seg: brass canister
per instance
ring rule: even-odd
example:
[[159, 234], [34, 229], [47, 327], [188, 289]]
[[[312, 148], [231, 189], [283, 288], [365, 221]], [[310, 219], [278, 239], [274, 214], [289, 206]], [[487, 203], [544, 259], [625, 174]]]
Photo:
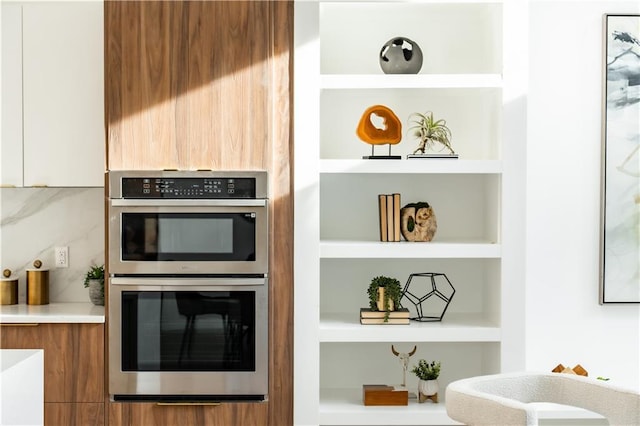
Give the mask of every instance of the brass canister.
[[18, 276], [11, 276], [11, 270], [5, 269], [3, 272], [3, 278], [0, 279], [0, 305], [13, 305], [18, 303]]
[[37, 269], [31, 269], [26, 271], [27, 275], [27, 280], [26, 299], [28, 305], [44, 305], [49, 304], [49, 271], [39, 269], [42, 265], [41, 260], [36, 260], [33, 265]]

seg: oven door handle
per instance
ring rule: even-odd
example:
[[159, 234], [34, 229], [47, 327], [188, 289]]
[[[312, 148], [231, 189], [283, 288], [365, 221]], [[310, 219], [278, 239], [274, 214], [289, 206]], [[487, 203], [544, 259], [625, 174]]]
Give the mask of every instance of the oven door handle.
[[197, 199], [111, 199], [110, 204], [116, 207], [154, 206], [160, 207], [164, 206], [177, 207], [183, 207], [185, 206], [196, 207], [200, 206], [205, 207], [264, 207], [268, 204], [266, 199], [209, 199], [205, 200]]
[[111, 285], [134, 286], [207, 286], [213, 287], [218, 286], [228, 286], [232, 287], [241, 286], [258, 286], [266, 284], [268, 278], [201, 278], [197, 277], [185, 279], [186, 278], [140, 278], [130, 277], [126, 278], [122, 277], [112, 277], [109, 281]]

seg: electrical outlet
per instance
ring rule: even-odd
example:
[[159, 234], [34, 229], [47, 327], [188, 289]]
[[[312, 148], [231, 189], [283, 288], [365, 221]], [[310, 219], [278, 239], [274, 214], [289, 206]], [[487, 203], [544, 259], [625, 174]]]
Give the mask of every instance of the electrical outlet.
[[58, 268], [67, 268], [69, 265], [69, 253], [67, 245], [62, 247], [56, 247], [55, 250], [55, 266]]

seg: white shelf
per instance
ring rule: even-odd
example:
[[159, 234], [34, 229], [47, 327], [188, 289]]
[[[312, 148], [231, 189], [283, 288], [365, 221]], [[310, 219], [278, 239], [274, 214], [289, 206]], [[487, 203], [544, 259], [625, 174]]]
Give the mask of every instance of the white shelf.
[[501, 331], [499, 327], [479, 315], [469, 314], [457, 314], [447, 313], [441, 322], [421, 322], [411, 321], [409, 325], [360, 325], [358, 311], [351, 314], [331, 314], [321, 315], [319, 336], [320, 342], [415, 342], [419, 341], [438, 342], [501, 342]]
[[419, 403], [414, 399], [409, 401], [409, 406], [363, 406], [362, 389], [320, 389], [320, 425], [360, 425], [364, 424], [373, 425], [450, 425], [460, 424], [447, 417], [444, 401], [444, 390], [439, 391], [439, 404], [429, 402]]
[[497, 74], [386, 74], [326, 74], [321, 76], [321, 89], [418, 89], [441, 88], [502, 88], [502, 76]]
[[502, 173], [502, 162], [498, 160], [470, 160], [443, 158], [441, 159], [435, 158], [429, 159], [374, 160], [346, 160], [340, 159], [330, 160], [326, 159], [320, 161], [320, 173], [343, 173], [384, 174], [496, 174]]
[[[444, 400], [445, 389], [441, 389], [439, 393], [439, 404], [429, 402], [419, 403], [414, 399], [409, 401], [409, 406], [363, 406], [362, 389], [346, 389], [326, 388], [320, 390], [320, 423], [324, 425], [360, 425], [364, 424], [375, 425], [456, 425], [460, 424], [448, 417]], [[580, 408], [548, 403], [536, 403], [539, 419], [550, 420], [589, 420], [604, 419], [601, 415]]]
[[326, 240], [320, 242], [320, 258], [385, 258], [389, 259], [432, 258], [501, 258], [501, 245], [487, 241], [467, 242], [437, 242], [433, 241], [428, 243], [410, 242], [348, 241]]

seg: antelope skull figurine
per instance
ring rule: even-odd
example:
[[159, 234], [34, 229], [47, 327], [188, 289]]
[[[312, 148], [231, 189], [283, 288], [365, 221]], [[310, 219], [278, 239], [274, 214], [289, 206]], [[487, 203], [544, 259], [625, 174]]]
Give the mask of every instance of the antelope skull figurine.
[[406, 388], [406, 372], [408, 367], [409, 359], [413, 355], [414, 355], [417, 349], [417, 347], [415, 344], [413, 350], [407, 353], [401, 353], [395, 350], [394, 346], [392, 344], [391, 349], [392, 353], [399, 358], [401, 364], [403, 369], [403, 377], [402, 386]]

